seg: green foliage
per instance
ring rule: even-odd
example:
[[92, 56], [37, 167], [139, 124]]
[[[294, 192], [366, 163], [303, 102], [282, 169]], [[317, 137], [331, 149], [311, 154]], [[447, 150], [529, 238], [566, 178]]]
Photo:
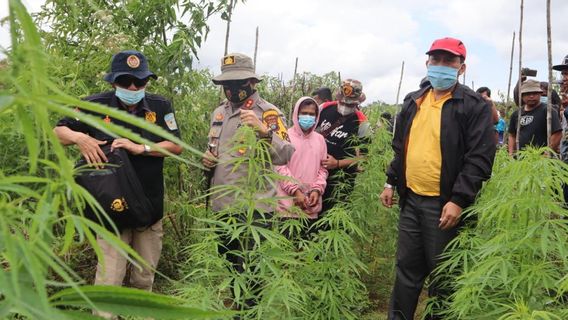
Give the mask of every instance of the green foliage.
[[[323, 229], [308, 239], [300, 235], [308, 228], [306, 219], [285, 219], [259, 216], [254, 209], [261, 203], [275, 208], [279, 199], [254, 199], [256, 191], [265, 189], [282, 179], [266, 166], [269, 146], [262, 140], [257, 140], [253, 131], [243, 126], [235, 138], [234, 151], [246, 149], [244, 156], [232, 160], [232, 165], [244, 167], [249, 174], [233, 185], [216, 188], [213, 195], [231, 193], [236, 195], [236, 201], [223, 211], [198, 218], [199, 241], [186, 248], [191, 254], [187, 261], [180, 266], [188, 276], [179, 286], [178, 293], [181, 297], [188, 297], [193, 294], [207, 291], [195, 305], [215, 310], [222, 309], [221, 300], [225, 305], [235, 307], [253, 299], [257, 301], [256, 306], [241, 312], [244, 319], [358, 319], [367, 304], [366, 289], [360, 277], [366, 268], [359, 258], [355, 239], [366, 237], [359, 226], [365, 222], [347, 204], [336, 207], [315, 225]], [[220, 237], [237, 240], [243, 250], [230, 252], [243, 258], [245, 273], [236, 272], [224, 259], [211, 253], [224, 244]], [[361, 214], [371, 214], [367, 211]]]
[[568, 166], [561, 161], [544, 157], [541, 150], [532, 149], [520, 153], [519, 160], [508, 159], [504, 150], [499, 154], [492, 178], [485, 186], [475, 205], [467, 211], [472, 223], [450, 245], [447, 260], [439, 269], [439, 273], [456, 275], [456, 279], [452, 281], [455, 290], [444, 316], [451, 319], [566, 319], [568, 315], [566, 288], [566, 275], [568, 271], [568, 212], [565, 206], [562, 187], [568, 180]]
[[6, 150], [15, 150], [13, 159], [4, 154], [0, 171], [0, 290], [0, 318], [11, 317], [37, 319], [76, 319], [93, 318], [89, 311], [99, 308], [116, 310], [116, 305], [122, 304], [121, 314], [133, 315], [152, 314], [157, 318], [198, 318], [209, 317], [213, 314], [186, 308], [177, 300], [132, 289], [123, 290], [119, 288], [114, 291], [107, 288], [84, 286], [84, 280], [60, 257], [79, 244], [87, 242], [100, 258], [101, 252], [95, 237], [103, 238], [128, 256], [131, 263], [140, 264], [140, 258], [130, 247], [119, 240], [115, 234], [82, 217], [82, 209], [87, 204], [101, 209], [91, 196], [75, 183], [73, 161], [67, 157], [63, 148], [53, 133], [51, 117], [73, 116], [90, 125], [103, 129], [111, 134], [123, 136], [138, 142], [149, 142], [120, 127], [106, 125], [99, 119], [72, 111], [75, 105], [85, 109], [107, 113], [178, 143], [188, 150], [193, 148], [163, 130], [126, 114], [106, 107], [81, 101], [60, 90], [50, 79], [50, 60], [44, 51], [39, 34], [31, 18], [20, 1], [10, 0], [9, 5], [12, 47], [8, 57], [8, 63], [1, 74], [2, 90], [0, 94], [0, 117], [8, 129], [2, 132], [1, 141], [10, 147]]
[[[388, 209], [382, 206], [378, 197], [386, 180], [386, 169], [392, 158], [393, 154], [390, 144], [392, 138], [391, 133], [386, 131], [385, 126], [376, 129], [371, 142], [367, 147], [368, 154], [360, 165], [363, 170], [357, 177], [356, 184], [347, 207], [353, 218], [364, 232], [365, 236], [357, 238], [356, 245], [358, 256], [365, 263], [368, 273], [361, 275], [373, 304], [385, 311], [390, 297], [393, 280], [397, 236], [398, 214], [398, 206]], [[379, 106], [372, 106], [364, 109], [369, 118], [370, 123], [377, 123], [380, 114], [384, 110]]]
[[[55, 307], [75, 307], [88, 308], [95, 304], [99, 310], [111, 312], [116, 315], [131, 315], [143, 317], [150, 315], [154, 318], [163, 319], [189, 319], [219, 317], [223, 313], [202, 311], [198, 309], [183, 306], [184, 301], [182, 300], [145, 291], [128, 288], [112, 286], [82, 286], [79, 294], [77, 291], [68, 289], [60, 291], [49, 299]], [[83, 319], [83, 314], [76, 313], [78, 319]]]
[[339, 75], [332, 71], [321, 76], [306, 72], [296, 75], [296, 79], [292, 79], [286, 83], [280, 78], [267, 75], [262, 76], [263, 81], [256, 86], [262, 98], [277, 106], [289, 119], [293, 110], [293, 106], [300, 97], [307, 96], [311, 96], [313, 91], [321, 87], [329, 87], [333, 91], [339, 87]]

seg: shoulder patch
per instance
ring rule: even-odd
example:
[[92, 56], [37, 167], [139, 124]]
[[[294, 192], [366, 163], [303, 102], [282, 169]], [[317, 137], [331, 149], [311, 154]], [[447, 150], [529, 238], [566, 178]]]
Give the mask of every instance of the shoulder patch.
[[282, 119], [278, 111], [274, 109], [266, 110], [262, 115], [262, 120], [265, 125], [275, 134], [279, 136], [283, 140], [290, 141], [286, 128]]
[[177, 130], [178, 128], [177, 123], [175, 117], [173, 113], [169, 113], [164, 116], [164, 120], [169, 130]]

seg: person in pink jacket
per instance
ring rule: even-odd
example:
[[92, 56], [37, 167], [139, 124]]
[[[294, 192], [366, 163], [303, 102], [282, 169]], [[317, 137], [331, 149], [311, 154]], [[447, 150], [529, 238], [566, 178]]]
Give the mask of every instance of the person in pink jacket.
[[283, 198], [279, 201], [279, 216], [298, 218], [298, 208], [303, 210], [311, 221], [317, 219], [322, 207], [322, 195], [325, 189], [328, 172], [321, 164], [327, 156], [327, 147], [323, 136], [313, 130], [318, 122], [319, 112], [317, 103], [312, 97], [302, 97], [295, 103], [292, 119], [294, 124], [288, 131], [291, 144], [295, 147], [295, 151], [287, 165], [276, 167], [276, 171], [281, 175], [289, 177], [289, 179], [279, 181], [278, 195]]

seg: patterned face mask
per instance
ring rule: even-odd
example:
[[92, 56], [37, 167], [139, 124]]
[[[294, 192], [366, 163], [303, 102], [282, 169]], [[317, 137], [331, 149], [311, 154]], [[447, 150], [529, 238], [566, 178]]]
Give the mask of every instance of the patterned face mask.
[[240, 103], [244, 101], [254, 93], [254, 91], [250, 82], [246, 80], [240, 81], [228, 81], [223, 84], [223, 88], [225, 95], [230, 102], [236, 103]]

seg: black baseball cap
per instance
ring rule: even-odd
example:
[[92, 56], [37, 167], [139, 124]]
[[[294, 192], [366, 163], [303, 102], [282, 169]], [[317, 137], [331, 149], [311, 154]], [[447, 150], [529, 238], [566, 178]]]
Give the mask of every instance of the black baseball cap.
[[112, 57], [111, 67], [111, 71], [105, 75], [104, 80], [110, 83], [114, 83], [117, 77], [124, 75], [129, 75], [141, 79], [145, 79], [149, 77], [158, 78], [153, 72], [149, 71], [148, 63], [146, 57], [141, 52], [133, 50], [125, 50], [127, 51], [122, 51], [116, 54]]
[[558, 65], [554, 65], [552, 68], [555, 70], [559, 71], [568, 70], [568, 55], [566, 56], [565, 56], [561, 64]]

